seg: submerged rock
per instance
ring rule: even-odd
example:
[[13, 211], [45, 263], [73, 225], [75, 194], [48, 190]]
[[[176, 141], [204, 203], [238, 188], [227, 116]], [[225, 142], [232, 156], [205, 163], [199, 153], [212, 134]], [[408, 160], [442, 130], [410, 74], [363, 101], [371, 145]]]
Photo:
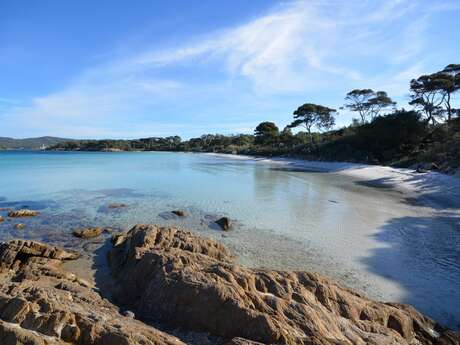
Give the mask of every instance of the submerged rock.
[[78, 229], [73, 231], [73, 235], [76, 237], [84, 239], [94, 238], [99, 236], [104, 232], [104, 228], [98, 227], [89, 227], [91, 228]]
[[183, 210], [174, 210], [170, 212], [180, 217], [184, 217], [187, 216], [187, 212]]
[[37, 211], [26, 209], [20, 209], [22, 210], [9, 211], [8, 213], [8, 217], [14, 217], [12, 218], [23, 217], [33, 217], [38, 215], [40, 213]]
[[18, 230], [23, 230], [25, 228], [25, 224], [21, 223], [18, 223], [14, 225], [14, 228]]
[[226, 231], [229, 230], [232, 224], [230, 219], [227, 217], [223, 217], [219, 219], [218, 219], [215, 223], [219, 225], [222, 229], [222, 230]]
[[126, 208], [127, 206], [126, 204], [120, 203], [112, 203], [107, 206], [110, 210], [111, 209]]
[[409, 305], [382, 303], [371, 300], [353, 291], [339, 286], [332, 281], [318, 274], [306, 272], [287, 272], [245, 268], [236, 264], [230, 252], [220, 244], [171, 227], [165, 228], [152, 225], [137, 225], [125, 235], [118, 236], [109, 255], [111, 270], [116, 279], [116, 287], [113, 293], [114, 299], [141, 318], [167, 323], [172, 327], [206, 332], [232, 340], [231, 344], [254, 344], [258, 342], [270, 344], [344, 344], [459, 344], [460, 337], [421, 314]]
[[3, 222], [4, 220], [4, 219], [1, 215], [0, 217], [0, 222]]
[[180, 340], [131, 318], [121, 315], [116, 307], [84, 284], [72, 274], [63, 270], [60, 265], [60, 260], [77, 258], [77, 254], [51, 246], [31, 241], [11, 241], [13, 242], [0, 244], [0, 261], [1, 265], [0, 276], [0, 344], [5, 345], [121, 345], [185, 345]]

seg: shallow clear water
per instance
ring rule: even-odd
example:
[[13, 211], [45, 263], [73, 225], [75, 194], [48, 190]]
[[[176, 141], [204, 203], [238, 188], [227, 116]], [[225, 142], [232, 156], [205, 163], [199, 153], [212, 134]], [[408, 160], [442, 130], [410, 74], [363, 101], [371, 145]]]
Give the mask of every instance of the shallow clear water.
[[[173, 153], [114, 153], [0, 152], [0, 208], [29, 208], [39, 210], [41, 215], [35, 218], [6, 221], [0, 224], [0, 240], [21, 237], [55, 242], [67, 246], [78, 246], [82, 243], [71, 236], [72, 229], [84, 226], [108, 226], [125, 229], [137, 223], [175, 224], [222, 241], [236, 253], [240, 262], [249, 266], [318, 271], [378, 299], [408, 302], [451, 327], [459, 327], [460, 293], [460, 232], [456, 218], [447, 214], [440, 215], [429, 208], [409, 202], [400, 194], [385, 189], [369, 187], [364, 183], [339, 174], [286, 170], [279, 164], [201, 154]], [[236, 221], [232, 232], [222, 232], [212, 223], [223, 214]], [[182, 219], [172, 215], [169, 210], [185, 208], [191, 216]], [[108, 209], [109, 203], [124, 203], [128, 207], [120, 209]], [[26, 224], [26, 229], [19, 231], [13, 228], [18, 221]]]

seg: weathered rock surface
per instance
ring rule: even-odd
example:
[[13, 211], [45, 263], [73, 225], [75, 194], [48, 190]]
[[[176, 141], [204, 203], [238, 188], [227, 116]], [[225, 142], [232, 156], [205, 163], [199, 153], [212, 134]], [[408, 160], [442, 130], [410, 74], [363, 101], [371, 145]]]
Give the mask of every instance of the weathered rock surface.
[[137, 225], [125, 235], [118, 234], [113, 241], [113, 248], [109, 254], [111, 269], [117, 280], [114, 298], [142, 318], [164, 322], [170, 325], [192, 330], [205, 331], [232, 340], [231, 344], [253, 344], [257, 342], [267, 343], [328, 345], [333, 344], [399, 344], [403, 345], [428, 344], [460, 344], [460, 337], [455, 333], [442, 327], [407, 305], [376, 302], [348, 289], [340, 287], [332, 281], [315, 273], [270, 271], [244, 268], [234, 263], [231, 254], [220, 244], [174, 228], [163, 228], [151, 225]]
[[187, 216], [187, 212], [183, 210], [174, 210], [170, 212], [180, 217], [184, 217]]
[[40, 213], [37, 211], [26, 209], [20, 209], [22, 210], [17, 210], [13, 211], [13, 210], [8, 212], [8, 217], [18, 218], [19, 217], [33, 217], [38, 215]]
[[229, 230], [232, 224], [230, 219], [227, 217], [223, 217], [219, 219], [218, 219], [215, 223], [219, 225], [222, 229], [222, 230], [226, 231]]
[[88, 239], [97, 237], [101, 235], [104, 231], [104, 228], [98, 227], [91, 227], [89, 228], [81, 229], [77, 229], [73, 231], [73, 235], [76, 237], [84, 239]]
[[80, 256], [78, 252], [64, 250], [60, 248], [34, 241], [14, 240], [7, 243], [0, 243], [0, 271], [6, 269], [14, 269], [14, 264], [20, 264], [27, 261], [31, 257], [56, 260], [64, 261], [62, 260], [72, 260], [76, 259]]
[[17, 240], [0, 246], [0, 344], [5, 345], [136, 345], [179, 345], [183, 343], [176, 338], [131, 318], [123, 316], [115, 306], [90, 289], [74, 275], [60, 268], [60, 261], [78, 257], [77, 253], [35, 242]]

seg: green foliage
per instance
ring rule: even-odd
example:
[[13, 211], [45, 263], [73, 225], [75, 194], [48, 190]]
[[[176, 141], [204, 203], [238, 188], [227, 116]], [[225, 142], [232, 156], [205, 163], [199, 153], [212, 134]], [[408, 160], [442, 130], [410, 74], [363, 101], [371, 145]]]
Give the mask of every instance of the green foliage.
[[411, 96], [411, 100], [409, 103], [422, 112], [428, 121], [435, 123], [441, 121], [445, 118], [449, 120], [458, 115], [458, 111], [452, 107], [452, 98], [460, 89], [460, 64], [450, 64], [441, 71], [428, 75], [424, 75], [412, 80], [410, 84]]
[[356, 89], [351, 91], [346, 95], [345, 100], [348, 102], [345, 104], [345, 108], [358, 113], [361, 119], [361, 124], [366, 123], [369, 119], [373, 120], [376, 117], [380, 115], [383, 110], [389, 107], [394, 108], [396, 104], [387, 94], [385, 91], [379, 91], [375, 92], [371, 89]]
[[30, 138], [22, 139], [17, 139], [5, 137], [0, 137], [0, 148], [4, 149], [19, 150], [36, 150], [53, 146], [59, 143], [64, 143], [62, 142], [70, 141], [70, 139], [66, 139], [54, 137], [45, 136], [45, 137]]
[[279, 130], [275, 123], [271, 122], [261, 122], [255, 129], [254, 134], [255, 138], [255, 142], [258, 144], [271, 144], [275, 143], [279, 134]]
[[309, 135], [311, 145], [313, 142], [312, 128], [315, 127], [319, 130], [329, 129], [333, 127], [335, 123], [334, 115], [336, 112], [336, 110], [324, 106], [311, 103], [306, 103], [299, 107], [293, 114], [294, 120], [289, 126], [289, 128], [293, 128], [301, 126], [305, 127]]
[[396, 155], [405, 154], [411, 151], [428, 133], [426, 125], [420, 121], [420, 114], [413, 111], [399, 111], [389, 115], [377, 117], [370, 123], [363, 126], [359, 127], [356, 134], [356, 139], [357, 149], [366, 151], [374, 158], [381, 162], [385, 161]]

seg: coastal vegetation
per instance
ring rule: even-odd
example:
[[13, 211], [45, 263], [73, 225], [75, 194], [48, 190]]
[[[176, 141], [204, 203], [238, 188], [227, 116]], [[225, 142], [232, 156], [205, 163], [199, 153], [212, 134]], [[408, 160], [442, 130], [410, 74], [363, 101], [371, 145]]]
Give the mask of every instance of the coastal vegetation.
[[292, 123], [280, 130], [274, 122], [266, 121], [259, 124], [255, 129], [253, 134], [224, 135], [220, 134], [207, 134], [184, 141], [178, 136], [144, 138], [135, 140], [78, 140], [62, 142], [52, 146], [50, 150], [113, 151], [165, 151], [210, 152], [269, 156], [288, 156], [307, 159], [357, 162], [407, 167], [421, 164], [429, 168], [453, 174], [460, 168], [460, 123], [457, 94], [460, 89], [460, 64], [450, 64], [442, 70], [429, 75], [423, 75], [410, 82], [410, 104], [413, 108], [409, 110], [397, 108], [396, 102], [384, 91], [375, 91], [371, 89], [356, 89], [346, 93], [344, 106], [339, 111], [346, 109], [357, 115], [350, 125], [337, 129], [333, 129], [338, 111], [329, 107], [312, 103], [306, 103], [298, 107], [293, 113]]
[[70, 139], [53, 137], [47, 136], [42, 137], [21, 139], [16, 139], [8, 137], [0, 137], [0, 150], [37, 150], [49, 147], [55, 145], [59, 143], [68, 142], [72, 140]]

